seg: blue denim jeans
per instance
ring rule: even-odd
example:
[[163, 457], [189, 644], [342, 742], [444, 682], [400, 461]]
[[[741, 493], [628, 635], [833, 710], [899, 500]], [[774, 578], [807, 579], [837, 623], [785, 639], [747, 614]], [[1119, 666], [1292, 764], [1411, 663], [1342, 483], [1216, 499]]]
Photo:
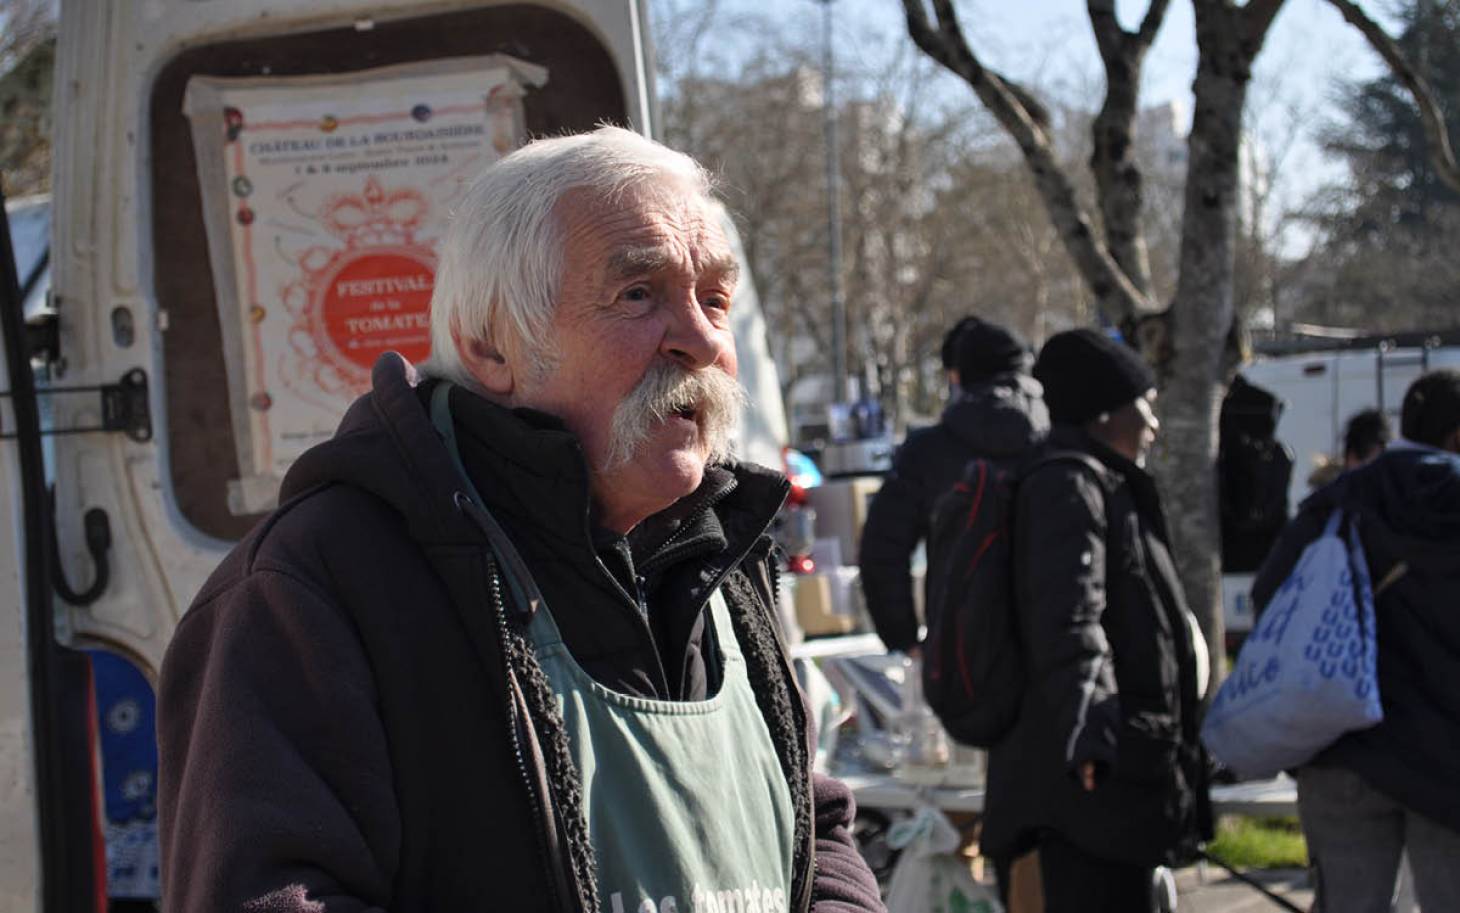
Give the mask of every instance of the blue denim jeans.
[[1460, 834], [1404, 807], [1368, 785], [1357, 774], [1342, 768], [1308, 767], [1298, 770], [1298, 808], [1311, 860], [1318, 873], [1317, 893], [1320, 913], [1390, 913], [1402, 853], [1408, 852], [1416, 899], [1424, 913], [1460, 912]]

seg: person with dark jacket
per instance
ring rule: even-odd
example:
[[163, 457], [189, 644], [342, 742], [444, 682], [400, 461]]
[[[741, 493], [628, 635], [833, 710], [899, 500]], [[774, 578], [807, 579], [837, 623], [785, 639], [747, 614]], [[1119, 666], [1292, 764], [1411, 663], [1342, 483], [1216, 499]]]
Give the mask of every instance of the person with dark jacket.
[[1378, 726], [1346, 734], [1297, 771], [1299, 813], [1318, 878], [1318, 894], [1325, 913], [1388, 911], [1402, 852], [1407, 852], [1421, 909], [1460, 910], [1460, 723], [1460, 455], [1460, 371], [1442, 370], [1425, 374], [1411, 385], [1402, 403], [1401, 440], [1312, 495], [1287, 528], [1253, 582], [1252, 597], [1259, 612], [1266, 607], [1335, 509], [1356, 521], [1376, 595], [1378, 683], [1384, 718]]
[[741, 401], [729, 318], [736, 264], [710, 205], [708, 179], [694, 161], [624, 130], [608, 129], [532, 143], [489, 168], [470, 186], [442, 243], [432, 307], [433, 358], [421, 375], [393, 352], [376, 362], [372, 390], [351, 406], [335, 438], [305, 453], [286, 474], [279, 507], [230, 553], [182, 620], [164, 663], [159, 690], [160, 812], [167, 910], [313, 913], [502, 910], [570, 913], [712, 909], [883, 911], [875, 882], [848, 834], [854, 806], [845, 786], [812, 773], [813, 735], [776, 623], [769, 524], [789, 488], [781, 475], [731, 459], [726, 442]]
[[954, 327], [958, 335], [952, 344], [959, 389], [936, 425], [910, 432], [894, 457], [893, 466], [868, 509], [859, 549], [860, 576], [869, 613], [884, 644], [891, 650], [914, 651], [919, 643], [919, 621], [915, 606], [911, 568], [912, 554], [928, 535], [935, 501], [959, 480], [967, 463], [976, 457], [1013, 462], [1042, 440], [1050, 427], [1039, 384], [1029, 375], [1033, 359], [1027, 344], [1017, 334], [1001, 326], [969, 316]]
[[1037, 848], [1047, 913], [1149, 910], [1154, 867], [1179, 861], [1210, 831], [1206, 760], [1198, 738], [1205, 647], [1183, 595], [1156, 486], [1141, 464], [1159, 426], [1152, 411], [1154, 376], [1134, 351], [1093, 330], [1059, 333], [1046, 343], [1034, 368], [1054, 423], [1046, 448], [1018, 483], [1012, 524], [1015, 597], [1026, 677], [1021, 711], [1012, 731], [990, 751], [982, 845], [993, 856], [1010, 859]]
[[1276, 438], [1276, 429], [1286, 404], [1270, 391], [1256, 385], [1237, 374], [1230, 385], [1220, 410], [1217, 466], [1222, 568], [1223, 574], [1255, 573], [1289, 519], [1289, 490], [1294, 460], [1290, 449]]

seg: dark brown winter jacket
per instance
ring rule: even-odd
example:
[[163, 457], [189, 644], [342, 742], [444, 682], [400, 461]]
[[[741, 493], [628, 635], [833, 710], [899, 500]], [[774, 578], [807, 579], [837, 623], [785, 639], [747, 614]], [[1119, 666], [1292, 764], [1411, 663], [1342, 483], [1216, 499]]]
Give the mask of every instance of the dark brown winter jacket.
[[[235, 548], [198, 595], [169, 648], [159, 687], [160, 812], [165, 908], [173, 913], [234, 910], [326, 913], [494, 910], [567, 912], [597, 909], [592, 853], [580, 809], [579, 784], [546, 682], [524, 638], [528, 606], [508, 589], [486, 537], [491, 520], [471, 503], [403, 361], [387, 354], [375, 368], [373, 390], [350, 408], [335, 438], [301, 457], [285, 481], [281, 506]], [[568, 645], [596, 678], [637, 693], [695, 698], [719, 679], [701, 616], [710, 591], [721, 586], [796, 807], [795, 908], [838, 913], [882, 909], [875, 885], [849, 839], [852, 799], [843, 785], [810, 773], [810, 726], [776, 627], [765, 529], [786, 491], [783, 478], [746, 465], [708, 473], [703, 489], [643, 528], [635, 544], [593, 530], [585, 466], [575, 438], [547, 415], [501, 409], [454, 390], [464, 463], [494, 518], [504, 527], [553, 609]]]

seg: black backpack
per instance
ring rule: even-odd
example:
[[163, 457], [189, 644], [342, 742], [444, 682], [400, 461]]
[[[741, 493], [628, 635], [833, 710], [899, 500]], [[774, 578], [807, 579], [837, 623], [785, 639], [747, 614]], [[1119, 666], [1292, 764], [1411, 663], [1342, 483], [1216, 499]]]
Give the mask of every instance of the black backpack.
[[1015, 725], [1024, 691], [1025, 675], [1014, 596], [1013, 550], [1010, 532], [1018, 481], [1035, 469], [1054, 461], [1078, 461], [1099, 475], [1102, 470], [1095, 458], [1071, 450], [1043, 454], [1020, 467], [979, 458], [969, 461], [959, 482], [935, 501], [928, 541], [927, 632], [922, 648], [922, 673], [925, 698], [950, 735], [961, 744], [991, 748]]

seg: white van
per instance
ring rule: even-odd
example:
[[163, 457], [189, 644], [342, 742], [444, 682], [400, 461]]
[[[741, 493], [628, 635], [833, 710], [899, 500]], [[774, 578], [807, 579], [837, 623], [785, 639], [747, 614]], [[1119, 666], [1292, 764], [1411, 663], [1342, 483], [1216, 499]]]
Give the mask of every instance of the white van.
[[[1379, 408], [1388, 416], [1398, 436], [1401, 404], [1408, 386], [1425, 371], [1441, 368], [1460, 368], [1460, 334], [1444, 334], [1409, 334], [1396, 338], [1356, 341], [1349, 347], [1331, 351], [1303, 352], [1263, 357], [1243, 369], [1242, 374], [1250, 382], [1276, 395], [1286, 404], [1276, 430], [1277, 439], [1289, 447], [1295, 460], [1289, 490], [1289, 505], [1294, 512], [1310, 492], [1308, 478], [1320, 459], [1342, 458], [1344, 428], [1349, 418], [1361, 410]], [[1249, 594], [1253, 578], [1252, 574], [1231, 574], [1223, 577], [1223, 597], [1227, 632], [1240, 634], [1252, 630], [1253, 610]]]
[[[303, 263], [311, 248], [292, 247], [285, 226], [266, 238], [258, 182], [241, 178], [205, 137], [209, 122], [226, 127], [234, 150], [240, 111], [203, 109], [189, 86], [276, 88], [334, 86], [380, 104], [358, 88], [385, 73], [454, 72], [453, 60], [501, 55], [519, 77], [515, 128], [527, 135], [557, 134], [615, 121], [651, 135], [656, 123], [644, 0], [73, 0], [62, 4], [57, 58], [50, 279], [57, 345], [38, 363], [48, 459], [41, 461], [33, 402], [23, 396], [30, 360], [17, 319], [5, 323], [6, 398], [0, 416], [7, 439], [0, 443], [0, 507], [13, 521], [0, 526], [0, 572], [15, 595], [0, 610], [0, 910], [76, 911], [106, 909], [90, 667], [80, 649], [100, 649], [126, 657], [153, 684], [173, 629], [208, 574], [268, 506], [267, 482], [249, 487], [241, 436], [256, 432], [240, 412], [237, 379], [273, 361], [240, 363], [238, 339], [290, 291], [265, 287], [241, 324], [222, 306], [239, 277], [230, 274], [228, 233], [259, 218], [255, 255]], [[740, 450], [745, 457], [779, 466], [786, 434], [778, 383], [749, 283], [735, 307], [741, 369], [753, 401]], [[329, 110], [310, 114], [308, 143], [347, 147], [346, 119]], [[333, 374], [306, 377], [336, 396], [314, 399], [327, 420], [350, 379], [321, 351]], [[388, 206], [390, 181], [365, 182], [378, 161], [360, 163], [361, 207]], [[76, 606], [58, 598], [44, 554], [53, 518], [58, 570]], [[432, 152], [403, 146], [395, 175], [436, 165]], [[444, 108], [415, 103], [405, 109], [418, 124], [438, 123]], [[282, 334], [297, 355], [332, 337]], [[393, 132], [396, 143], [427, 137], [425, 128]], [[45, 463], [50, 465], [55, 507], [47, 505]], [[258, 410], [271, 404], [254, 396], [242, 408]], [[295, 202], [291, 185], [275, 198]]]

